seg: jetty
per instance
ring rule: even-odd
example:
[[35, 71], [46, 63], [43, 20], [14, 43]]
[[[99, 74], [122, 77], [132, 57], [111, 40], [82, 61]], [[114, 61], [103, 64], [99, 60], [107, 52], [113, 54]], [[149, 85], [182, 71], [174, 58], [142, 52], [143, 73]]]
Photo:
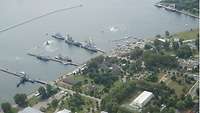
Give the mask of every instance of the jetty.
[[26, 82], [33, 83], [37, 83], [45, 85], [49, 83], [46, 82], [38, 79], [32, 79], [28, 78], [26, 73], [25, 72], [21, 72], [17, 73], [18, 72], [13, 72], [5, 68], [0, 68], [0, 71], [8, 74], [16, 77], [20, 78], [20, 81], [17, 85], [18, 88], [20, 85], [25, 83]]
[[175, 8], [168, 6], [165, 5], [160, 3], [156, 3], [155, 6], [159, 8], [163, 8], [169, 11], [180, 13], [194, 18], [200, 19], [200, 17], [192, 14], [188, 12], [179, 10]]
[[63, 59], [59, 59], [55, 57], [45, 56], [35, 54], [31, 53], [27, 53], [27, 55], [35, 57], [40, 60], [44, 61], [45, 62], [52, 61], [60, 63], [64, 65], [70, 65], [77, 66], [79, 65], [71, 62], [73, 61], [67, 61]]
[[64, 11], [73, 9], [78, 8], [84, 6], [82, 5], [78, 5], [76, 6], [70, 7], [56, 10], [49, 12], [39, 16], [32, 18], [28, 20], [26, 20], [22, 22], [17, 24], [11, 25], [2, 29], [0, 29], [0, 32], [4, 32], [15, 28], [23, 25], [31, 22], [39, 19], [53, 14]]

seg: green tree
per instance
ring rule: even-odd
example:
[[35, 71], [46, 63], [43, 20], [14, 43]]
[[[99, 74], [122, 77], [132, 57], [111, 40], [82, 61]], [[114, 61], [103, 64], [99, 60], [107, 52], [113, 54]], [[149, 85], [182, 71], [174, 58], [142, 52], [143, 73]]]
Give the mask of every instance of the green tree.
[[4, 113], [12, 113], [12, 108], [10, 103], [6, 102], [7, 103], [3, 103], [2, 102], [1, 107]]
[[148, 50], [152, 48], [153, 47], [149, 44], [145, 44], [144, 49]]
[[52, 96], [53, 95], [58, 92], [58, 88], [54, 88], [53, 86], [48, 84], [46, 87], [46, 92], [48, 97]]
[[199, 52], [199, 36], [195, 41], [195, 45], [197, 48]]
[[160, 113], [175, 113], [175, 109], [171, 107], [167, 108], [166, 108]]
[[42, 99], [44, 99], [48, 98], [48, 96], [45, 88], [41, 86], [42, 87], [39, 87], [38, 91], [41, 96]]
[[157, 82], [158, 80], [158, 79], [157, 75], [149, 75], [146, 80], [149, 81], [153, 82]]
[[27, 95], [25, 94], [16, 94], [14, 97], [14, 99], [15, 103], [21, 107], [26, 107], [27, 105], [27, 100], [26, 102], [27, 98]]
[[193, 106], [193, 104], [192, 97], [189, 95], [185, 97], [184, 102], [186, 107], [189, 108]]
[[196, 91], [197, 96], [199, 96], [199, 88], [197, 88]]
[[68, 103], [72, 112], [77, 112], [82, 110], [83, 108], [83, 106], [85, 103], [82, 97], [80, 97], [82, 96], [78, 94], [74, 94], [69, 100]]
[[192, 56], [192, 52], [191, 48], [187, 45], [184, 45], [180, 47], [177, 51], [177, 56], [180, 58], [186, 59]]
[[148, 51], [144, 52], [144, 61], [147, 68], [151, 70], [153, 69], [162, 68], [176, 68], [178, 63], [177, 64], [177, 59], [173, 56], [167, 55], [163, 55], [155, 53], [151, 51]]
[[51, 104], [53, 108], [56, 108], [58, 104], [59, 101], [57, 99], [53, 99], [55, 100], [52, 100]]
[[137, 59], [142, 57], [143, 55], [143, 50], [141, 48], [137, 47], [135, 49], [131, 50], [130, 55], [130, 59]]
[[170, 35], [169, 31], [165, 31], [165, 36], [167, 37], [171, 36]]
[[184, 101], [180, 100], [176, 103], [176, 107], [179, 109], [183, 109], [185, 106], [185, 105]]

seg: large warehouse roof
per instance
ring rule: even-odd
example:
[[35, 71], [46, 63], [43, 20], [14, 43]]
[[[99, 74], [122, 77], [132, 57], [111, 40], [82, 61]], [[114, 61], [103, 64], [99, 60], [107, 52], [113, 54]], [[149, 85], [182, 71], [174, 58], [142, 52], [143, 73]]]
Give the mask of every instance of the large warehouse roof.
[[142, 107], [149, 101], [151, 101], [149, 100], [153, 97], [153, 93], [147, 91], [143, 91], [137, 98], [133, 100], [133, 103], [132, 101], [130, 105], [133, 106]]
[[19, 113], [44, 113], [40, 111], [31, 107], [28, 107], [23, 110], [18, 112]]

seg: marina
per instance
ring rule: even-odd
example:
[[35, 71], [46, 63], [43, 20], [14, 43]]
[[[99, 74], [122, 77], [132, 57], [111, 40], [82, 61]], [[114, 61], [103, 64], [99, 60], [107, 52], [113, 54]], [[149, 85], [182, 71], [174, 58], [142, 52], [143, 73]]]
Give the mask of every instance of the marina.
[[[1, 26], [1, 30], [10, 26], [30, 19], [54, 10], [83, 4], [84, 7], [64, 11], [50, 15], [10, 29], [11, 30], [6, 30], [0, 33], [0, 49], [1, 53], [0, 62], [0, 67], [5, 67], [15, 71], [21, 70], [31, 73], [31, 78], [36, 78], [47, 81], [53, 81], [55, 80], [64, 74], [72, 71], [78, 67], [74, 66], [64, 66], [63, 64], [53, 61], [48, 58], [44, 62], [38, 58], [27, 55], [27, 52], [36, 53], [40, 53], [41, 56], [50, 56], [55, 57], [59, 54], [68, 55], [79, 65], [84, 63], [92, 58], [96, 57], [101, 52], [92, 52], [84, 48], [77, 47], [73, 45], [72, 46], [59, 39], [51, 38], [51, 34], [58, 32], [65, 34], [67, 32], [77, 41], [82, 43], [90, 37], [92, 37], [98, 50], [101, 48], [104, 52], [109, 53], [112, 49], [114, 44], [110, 41], [120, 39], [129, 34], [133, 35], [134, 37], [149, 38], [162, 33], [167, 30], [171, 33], [182, 31], [197, 27], [198, 21], [199, 20], [175, 13], [166, 12], [153, 6], [157, 1], [155, 0], [145, 0], [109, 1], [104, 0], [100, 1], [96, 0], [78, 1], [73, 1], [59, 0], [61, 1], [37, 0], [22, 1], [16, 0], [2, 0], [0, 3], [2, 10], [0, 11], [2, 15], [0, 24]], [[28, 84], [18, 88], [16, 88], [16, 84], [20, 79], [8, 76], [7, 73], [0, 72], [0, 96], [0, 102], [13, 102], [13, 96], [17, 93], [23, 93], [30, 94], [33, 90], [37, 90], [40, 84]], [[118, 30], [110, 29], [113, 25]], [[49, 32], [49, 36], [45, 34]], [[38, 44], [41, 48], [37, 48]], [[102, 29], [104, 32], [100, 32]], [[44, 57], [40, 59], [45, 59]]]

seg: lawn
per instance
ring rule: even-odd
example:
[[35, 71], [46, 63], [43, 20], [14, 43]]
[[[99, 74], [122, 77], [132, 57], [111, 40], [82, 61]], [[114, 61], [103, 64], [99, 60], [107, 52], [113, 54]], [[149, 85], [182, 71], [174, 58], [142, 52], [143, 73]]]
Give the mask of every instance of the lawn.
[[199, 31], [198, 27], [197, 29], [193, 29], [192, 31], [186, 31], [177, 33], [172, 36], [177, 37], [184, 40], [195, 39], [197, 38], [197, 35]]
[[167, 81], [167, 85], [171, 88], [175, 90], [175, 92], [179, 98], [182, 94], [184, 94], [183, 90], [185, 86], [181, 85], [174, 81], [170, 79]]
[[167, 85], [168, 86], [173, 89], [175, 90], [175, 92], [179, 98], [181, 95], [187, 94], [185, 93], [188, 92], [190, 88], [191, 88], [193, 84], [189, 84], [185, 82], [183, 77], [181, 76], [177, 76], [177, 80], [181, 80], [182, 83], [180, 85], [177, 81], [171, 80], [172, 79], [168, 77], [168, 78], [165, 82]]
[[18, 113], [19, 110], [18, 109], [14, 107], [13, 109], [12, 107], [12, 113]]

